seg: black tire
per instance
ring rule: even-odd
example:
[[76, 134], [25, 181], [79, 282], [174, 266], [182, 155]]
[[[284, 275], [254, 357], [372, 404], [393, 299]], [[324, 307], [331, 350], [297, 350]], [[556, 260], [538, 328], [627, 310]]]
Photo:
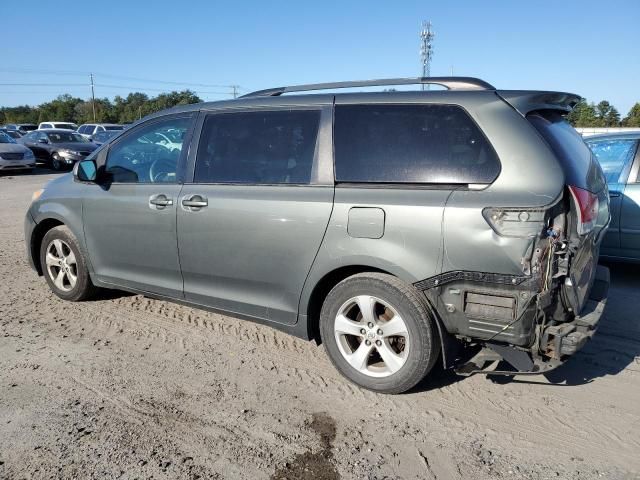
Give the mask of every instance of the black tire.
[[64, 167], [64, 163], [60, 159], [57, 154], [53, 154], [51, 162], [51, 166], [53, 170], [58, 171], [62, 171]]
[[[79, 247], [77, 239], [69, 229], [65, 226], [58, 226], [50, 230], [45, 234], [40, 247], [40, 260], [44, 276], [49, 286], [53, 293], [62, 299], [75, 302], [85, 300], [94, 295], [97, 289], [92, 283], [90, 277], [87, 267], [87, 262], [86, 258]], [[72, 268], [76, 278], [75, 285], [69, 289], [70, 285], [66, 285], [68, 289], [62, 289], [57, 286], [47, 265], [47, 253], [54, 240], [61, 240], [68, 248], [75, 258], [75, 268]], [[55, 267], [54, 272], [59, 272], [60, 267]]]
[[[436, 327], [421, 292], [412, 286], [391, 275], [378, 273], [364, 273], [352, 276], [337, 284], [326, 297], [321, 310], [320, 327], [321, 338], [330, 359], [338, 371], [352, 382], [367, 389], [382, 393], [395, 394], [404, 392], [412, 388], [426, 376], [433, 367], [440, 353], [440, 344]], [[340, 350], [334, 331], [335, 320], [340, 309], [351, 299], [361, 295], [371, 296], [382, 300], [396, 310], [406, 325], [409, 349], [404, 363], [396, 372], [384, 377], [373, 377], [359, 371], [347, 362]]]

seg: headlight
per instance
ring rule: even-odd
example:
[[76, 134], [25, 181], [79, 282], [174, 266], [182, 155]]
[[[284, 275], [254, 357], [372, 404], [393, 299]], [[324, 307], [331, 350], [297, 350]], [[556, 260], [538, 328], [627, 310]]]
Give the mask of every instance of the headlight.
[[73, 155], [73, 153], [71, 150], [65, 149], [59, 149], [57, 153], [61, 156], [65, 157]]
[[33, 152], [29, 149], [27, 149], [27, 150], [24, 154], [24, 158], [33, 158], [34, 156]]
[[36, 201], [41, 196], [44, 191], [44, 189], [40, 189], [33, 192], [32, 197], [32, 202]]

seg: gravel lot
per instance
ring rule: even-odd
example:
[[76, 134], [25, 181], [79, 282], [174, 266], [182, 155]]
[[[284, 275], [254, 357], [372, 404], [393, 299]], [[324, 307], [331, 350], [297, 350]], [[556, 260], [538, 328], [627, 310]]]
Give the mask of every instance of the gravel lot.
[[22, 223], [32, 192], [53, 176], [43, 169], [34, 175], [1, 176], [0, 186], [0, 478], [91, 478], [348, 479], [352, 478], [421, 479], [512, 478], [615, 479], [640, 478], [640, 278], [635, 267], [612, 265], [613, 286], [607, 313], [594, 340], [581, 353], [547, 377], [523, 377], [513, 380], [482, 377], [461, 378], [440, 371], [411, 393], [399, 396], [377, 395], [350, 385], [332, 368], [322, 348], [252, 323], [115, 291], [94, 301], [76, 304], [59, 301], [26, 265]]

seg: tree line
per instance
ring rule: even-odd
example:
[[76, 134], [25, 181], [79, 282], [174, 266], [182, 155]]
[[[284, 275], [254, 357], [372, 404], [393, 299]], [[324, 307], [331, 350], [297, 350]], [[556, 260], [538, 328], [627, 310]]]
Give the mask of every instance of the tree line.
[[606, 100], [596, 103], [589, 103], [583, 98], [567, 116], [568, 121], [575, 127], [640, 127], [640, 102], [635, 104], [630, 110], [626, 117], [622, 119], [617, 109]]
[[[133, 122], [151, 113], [178, 105], [203, 102], [193, 91], [185, 90], [159, 94], [155, 98], [139, 92], [131, 93], [125, 97], [117, 96], [112, 101], [107, 98], [95, 99], [95, 121], [102, 123], [128, 123]], [[4, 107], [0, 108], [0, 124], [11, 123], [38, 123], [51, 120], [70, 121], [79, 124], [94, 122], [92, 101], [65, 94], [35, 107], [30, 106]], [[626, 117], [622, 118], [617, 109], [606, 100], [594, 104], [582, 99], [568, 115], [568, 121], [575, 127], [640, 127], [640, 102], [633, 106]]]
[[[195, 93], [189, 90], [158, 94], [155, 98], [139, 92], [129, 94], [125, 97], [117, 96], [112, 101], [107, 98], [95, 99], [95, 122], [104, 123], [128, 123], [133, 122], [149, 114], [178, 105], [198, 103], [203, 101]], [[15, 123], [38, 123], [52, 120], [73, 122], [79, 125], [94, 122], [93, 110], [94, 106], [91, 100], [86, 100], [66, 94], [64, 94], [51, 101], [43, 103], [38, 106], [28, 106], [4, 107], [0, 108], [0, 124]]]

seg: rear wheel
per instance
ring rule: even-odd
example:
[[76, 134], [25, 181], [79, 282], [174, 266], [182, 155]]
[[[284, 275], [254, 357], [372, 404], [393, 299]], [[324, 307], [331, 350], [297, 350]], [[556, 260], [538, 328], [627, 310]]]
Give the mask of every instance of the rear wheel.
[[413, 387], [426, 376], [433, 366], [438, 356], [440, 348], [432, 318], [420, 293], [413, 287], [390, 275], [375, 273], [353, 275], [335, 286], [326, 298], [322, 308], [320, 331], [325, 348], [333, 364], [348, 379], [365, 388], [384, 393], [401, 393]]
[[76, 238], [66, 226], [58, 226], [48, 231], [43, 238], [40, 249], [40, 260], [45, 278], [51, 290], [60, 298], [71, 301], [80, 301], [89, 298], [96, 290], [90, 279], [86, 260], [79, 247]]

